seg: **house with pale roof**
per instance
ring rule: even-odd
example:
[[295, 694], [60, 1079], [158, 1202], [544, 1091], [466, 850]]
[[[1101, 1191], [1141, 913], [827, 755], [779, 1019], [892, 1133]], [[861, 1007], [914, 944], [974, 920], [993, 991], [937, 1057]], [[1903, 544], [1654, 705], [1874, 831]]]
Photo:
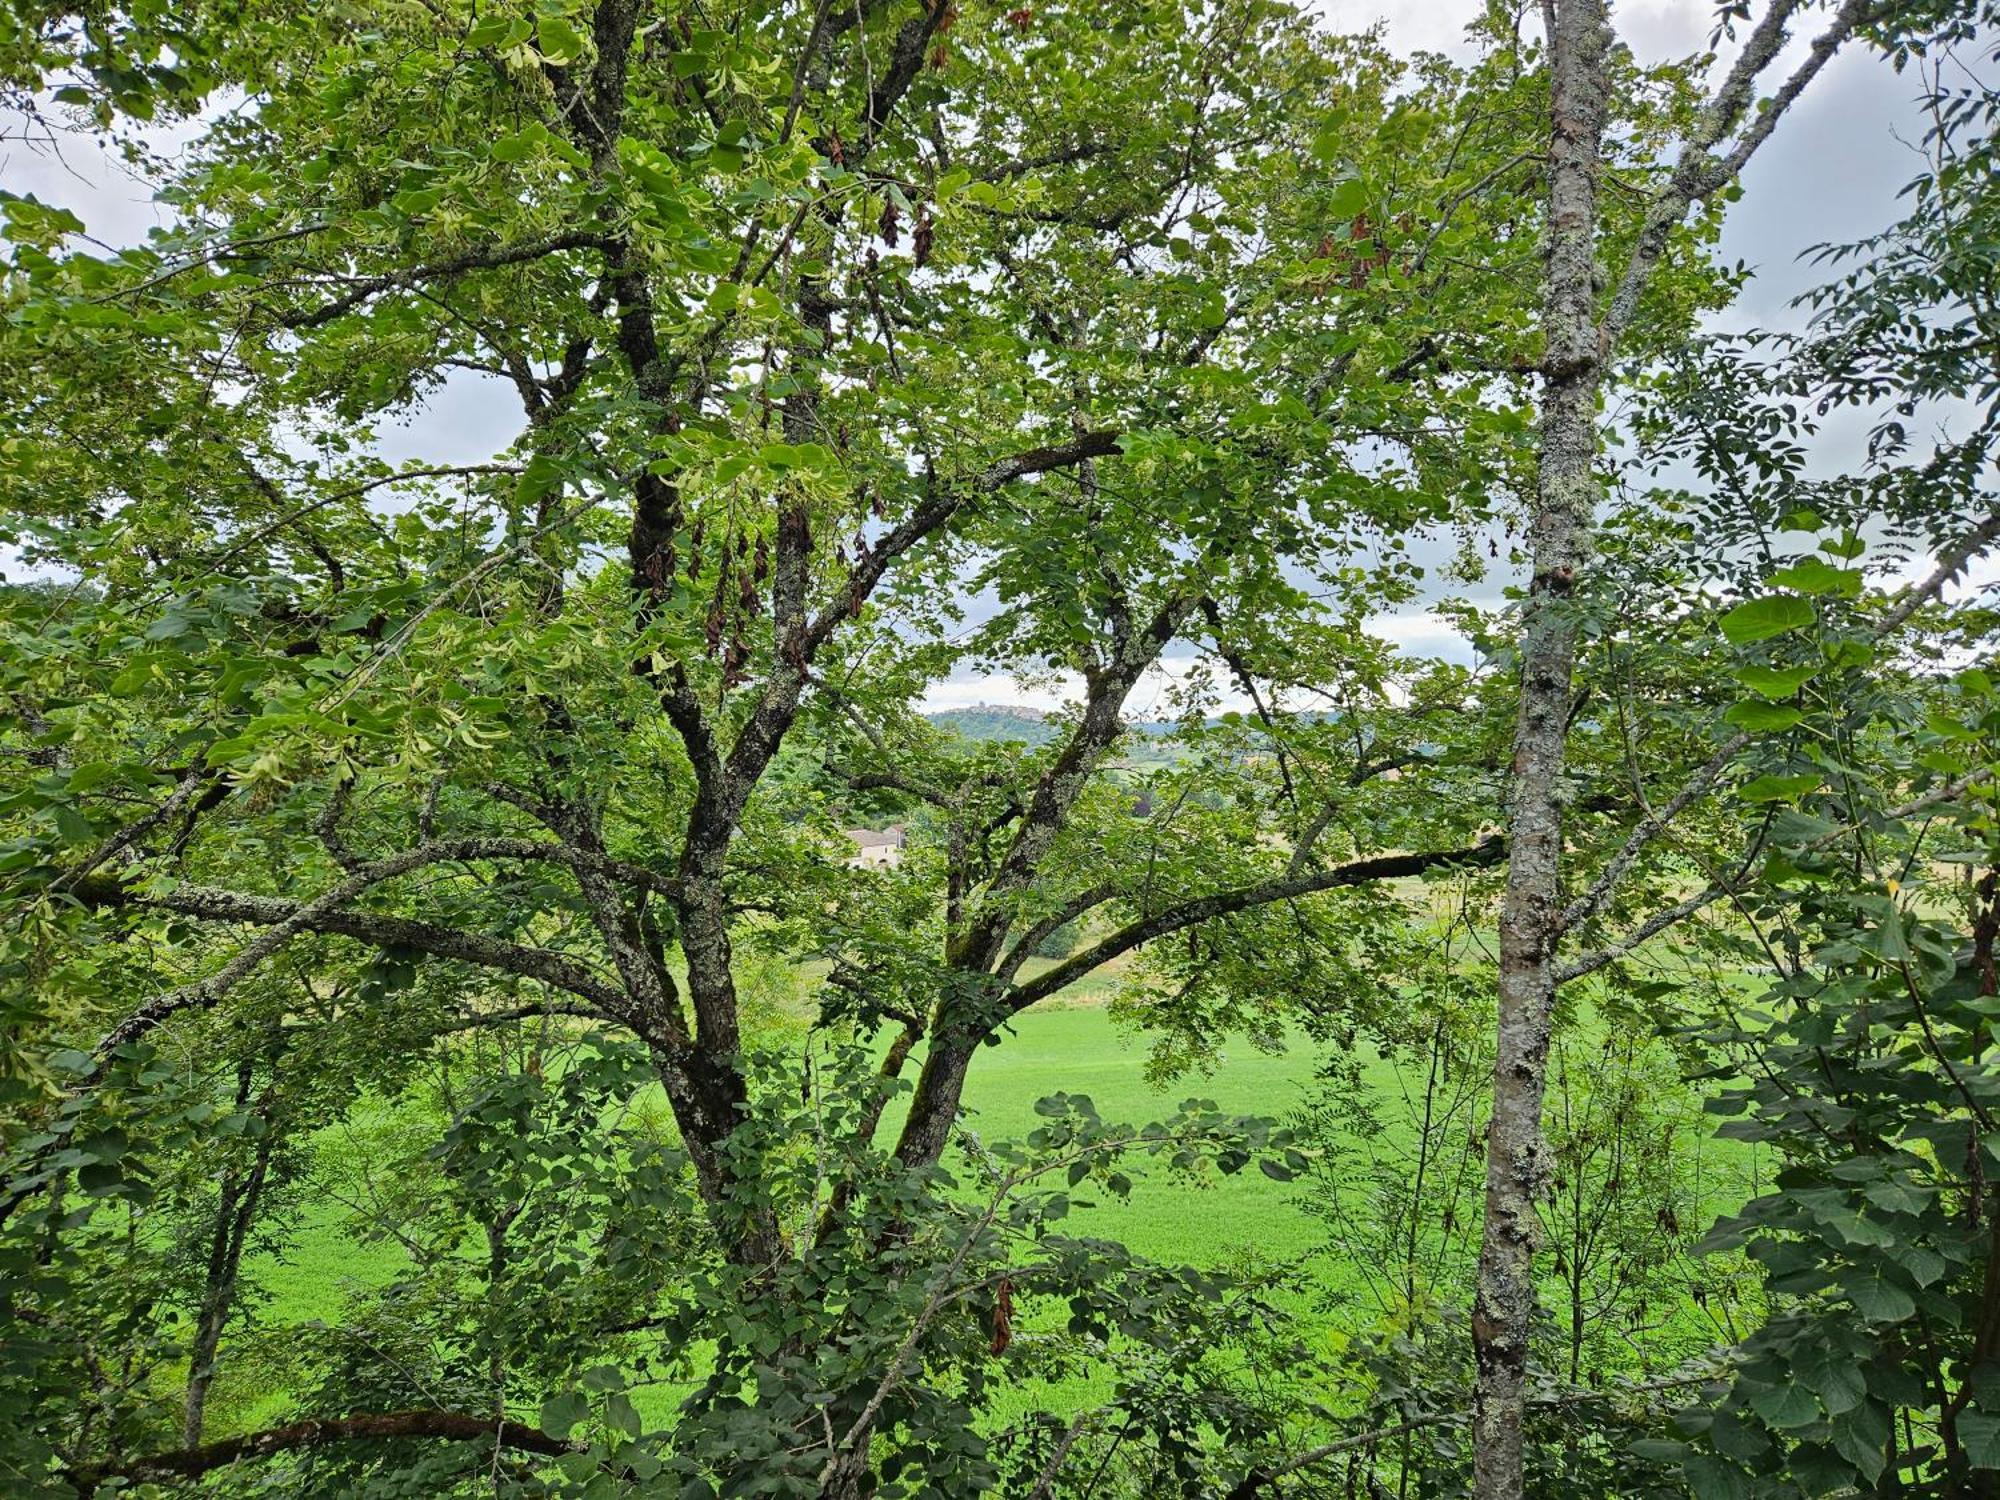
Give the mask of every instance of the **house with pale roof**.
[[843, 830], [844, 836], [856, 846], [856, 851], [844, 861], [849, 868], [893, 869], [899, 865], [906, 842], [905, 825], [897, 824], [881, 830], [860, 828]]

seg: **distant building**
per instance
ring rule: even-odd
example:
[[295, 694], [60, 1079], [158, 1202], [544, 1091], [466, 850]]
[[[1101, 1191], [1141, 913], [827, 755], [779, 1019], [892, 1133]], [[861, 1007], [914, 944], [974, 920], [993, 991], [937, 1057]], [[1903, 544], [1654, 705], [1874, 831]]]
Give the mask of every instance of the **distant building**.
[[857, 852], [847, 858], [844, 863], [851, 868], [870, 868], [893, 869], [899, 865], [906, 842], [905, 825], [898, 824], [882, 830], [858, 829], [844, 830], [844, 836], [856, 845]]

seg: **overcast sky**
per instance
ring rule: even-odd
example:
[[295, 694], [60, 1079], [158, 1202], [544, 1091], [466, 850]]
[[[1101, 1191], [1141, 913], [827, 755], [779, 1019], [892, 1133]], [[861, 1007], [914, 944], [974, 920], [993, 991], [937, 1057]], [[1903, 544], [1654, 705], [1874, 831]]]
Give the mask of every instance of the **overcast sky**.
[[[1725, 327], [1785, 326], [1798, 320], [1787, 304], [1822, 274], [1800, 262], [1800, 254], [1816, 244], [1853, 240], [1881, 229], [1897, 215], [1896, 194], [1921, 166], [1914, 147], [1924, 128], [1913, 99], [1919, 82], [1858, 49], [1845, 52], [1828, 66], [1749, 165], [1743, 198], [1729, 212], [1722, 249], [1725, 260], [1746, 262], [1756, 273], [1738, 304], [1717, 321]], [[68, 143], [60, 160], [9, 141], [0, 160], [0, 183], [77, 211], [93, 236], [113, 244], [133, 243], [165, 216], [115, 162], [81, 142]], [[498, 383], [457, 376], [406, 424], [385, 426], [381, 451], [392, 461], [473, 462], [487, 458], [514, 438], [521, 420], [514, 395]], [[1382, 22], [1397, 50], [1423, 48], [1463, 54], [1463, 25], [1480, 9], [1476, 0], [1326, 0], [1319, 8], [1336, 27], [1359, 28]], [[1688, 55], [1704, 47], [1715, 10], [1709, 0], [1624, 0], [1615, 7], [1620, 34], [1643, 59]], [[969, 678], [941, 685], [930, 700], [936, 708], [989, 700], [1053, 705], [1061, 687]], [[1380, 622], [1380, 632], [1421, 651], [1467, 658], [1468, 649], [1422, 608]], [[1831, 473], [1856, 459], [1860, 431], [1853, 425], [1828, 433], [1814, 456], [1817, 470]], [[1164, 699], [1164, 682], [1135, 698], [1132, 710], [1142, 717]], [[1475, 595], [1494, 600], [1508, 579], [1496, 574]], [[1426, 552], [1441, 562], [1456, 544], [1442, 543]], [[1166, 664], [1178, 676], [1193, 665], [1185, 659]], [[1792, 50], [1800, 51], [1810, 33], [1804, 31]]]

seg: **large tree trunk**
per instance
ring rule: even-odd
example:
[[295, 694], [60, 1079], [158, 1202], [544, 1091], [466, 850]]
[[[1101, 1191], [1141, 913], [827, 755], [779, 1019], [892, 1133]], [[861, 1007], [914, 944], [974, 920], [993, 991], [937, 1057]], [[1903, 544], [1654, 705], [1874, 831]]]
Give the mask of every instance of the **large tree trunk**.
[[969, 1066], [980, 1045], [978, 1034], [968, 1028], [956, 1027], [940, 1033], [933, 1041], [918, 1078], [903, 1131], [899, 1138], [895, 1154], [904, 1165], [918, 1167], [934, 1165], [942, 1158], [956, 1119]]
[[1598, 499], [1596, 411], [1601, 375], [1596, 310], [1597, 177], [1606, 112], [1609, 29], [1604, 0], [1558, 0], [1552, 44], [1552, 121], [1544, 316], [1545, 346], [1539, 465], [1530, 526], [1533, 579], [1525, 614], [1520, 695], [1508, 808], [1509, 867], [1500, 926], [1497, 1044], [1488, 1144], [1485, 1215], [1472, 1331], [1477, 1370], [1475, 1493], [1479, 1500], [1517, 1500], [1523, 1493], [1522, 1418], [1534, 1294], [1535, 1200], [1547, 1176], [1547, 1152], [1541, 1122], [1560, 921], [1563, 776], [1576, 641], [1571, 601], [1586, 568], [1592, 512]]

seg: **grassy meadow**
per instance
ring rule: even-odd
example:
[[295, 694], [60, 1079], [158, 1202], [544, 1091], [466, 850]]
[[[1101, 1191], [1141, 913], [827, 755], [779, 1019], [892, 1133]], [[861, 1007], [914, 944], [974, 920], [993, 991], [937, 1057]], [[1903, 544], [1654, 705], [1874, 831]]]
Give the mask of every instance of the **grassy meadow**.
[[[1280, 1116], [1297, 1107], [1316, 1067], [1310, 1049], [1302, 1046], [1274, 1056], [1244, 1045], [1231, 1049], [1213, 1075], [1157, 1089], [1143, 1078], [1143, 1040], [1118, 1025], [1102, 1005], [1044, 1005], [1022, 1015], [1006, 1044], [983, 1052], [967, 1082], [968, 1125], [990, 1139], [1024, 1136], [1041, 1122], [1032, 1109], [1037, 1099], [1059, 1092], [1090, 1095], [1103, 1118], [1141, 1122], [1162, 1116], [1191, 1093], [1214, 1099], [1224, 1111]], [[1309, 1247], [1313, 1224], [1291, 1201], [1298, 1189], [1251, 1170], [1200, 1188], [1139, 1176], [1130, 1199], [1076, 1210], [1072, 1224], [1124, 1240], [1149, 1257], [1204, 1263], [1238, 1247], [1253, 1247], [1266, 1254], [1291, 1255]], [[333, 1315], [348, 1290], [388, 1281], [404, 1263], [404, 1252], [392, 1243], [361, 1244], [348, 1231], [348, 1207], [331, 1200], [306, 1210], [304, 1226], [282, 1254], [264, 1256], [249, 1272], [270, 1299], [261, 1316], [268, 1321], [299, 1322]], [[386, 1123], [361, 1110], [355, 1124], [330, 1127], [320, 1142], [336, 1151], [369, 1152]]]
[[[1107, 1121], [1143, 1122], [1163, 1117], [1190, 1094], [1212, 1099], [1226, 1112], [1285, 1118], [1313, 1093], [1321, 1052], [1305, 1040], [1275, 1054], [1238, 1040], [1224, 1050], [1212, 1072], [1158, 1087], [1145, 1074], [1146, 1039], [1115, 1019], [1105, 1003], [1117, 976], [1094, 975], [1078, 998], [1046, 1003], [1019, 1016], [1008, 1041], [978, 1057], [967, 1089], [968, 1126], [990, 1140], [1022, 1137], [1038, 1125], [1034, 1101], [1054, 1093], [1087, 1094]], [[294, 1231], [279, 1250], [261, 1255], [244, 1269], [257, 1303], [255, 1344], [282, 1349], [287, 1327], [337, 1320], [348, 1297], [392, 1281], [409, 1262], [394, 1240], [363, 1240], [358, 1231], [370, 1161], [386, 1158], [400, 1131], [434, 1131], [435, 1124], [395, 1110], [362, 1108], [349, 1121], [326, 1128], [317, 1143], [322, 1161], [354, 1163], [360, 1170], [331, 1179], [326, 1196], [301, 1204]], [[1168, 1178], [1139, 1157], [1127, 1166], [1136, 1183], [1129, 1197], [1080, 1203], [1063, 1224], [1066, 1231], [1117, 1239], [1153, 1259], [1202, 1265], [1234, 1260], [1291, 1261], [1325, 1246], [1327, 1230], [1303, 1208], [1304, 1194], [1326, 1190], [1323, 1182], [1275, 1182], [1254, 1169], [1196, 1184]], [[250, 1427], [281, 1417], [290, 1399], [276, 1365], [254, 1358], [233, 1370], [226, 1347], [216, 1401], [217, 1426]], [[1286, 1298], [1308, 1323], [1335, 1336], [1323, 1294], [1359, 1289], [1357, 1277], [1335, 1256], [1312, 1258], [1309, 1279], [1319, 1293]], [[1028, 1382], [1009, 1389], [1001, 1419], [1040, 1401], [1079, 1408], [1108, 1394], [1109, 1375], [1071, 1379], [1053, 1393]], [[1388, 1105], [1390, 1145], [1409, 1136], [1397, 1093], [1409, 1082], [1386, 1061], [1371, 1056], [1360, 1072], [1360, 1088]], [[666, 1420], [678, 1391], [665, 1385], [637, 1393], [649, 1419]], [[1733, 1206], [1738, 1174], [1718, 1173], [1716, 1209]]]

